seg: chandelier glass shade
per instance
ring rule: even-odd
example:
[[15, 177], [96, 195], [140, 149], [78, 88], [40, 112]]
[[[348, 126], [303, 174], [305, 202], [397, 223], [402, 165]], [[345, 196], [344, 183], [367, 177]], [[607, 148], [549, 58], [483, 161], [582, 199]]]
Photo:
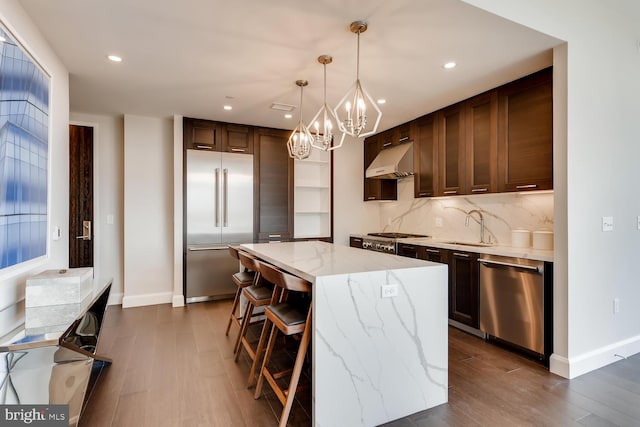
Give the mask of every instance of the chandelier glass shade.
[[367, 23], [362, 21], [355, 21], [350, 25], [350, 30], [358, 35], [357, 36], [356, 81], [334, 108], [334, 112], [338, 122], [339, 129], [342, 133], [353, 137], [362, 138], [376, 133], [380, 121], [382, 117], [382, 113], [373, 99], [362, 86], [359, 77], [359, 60], [360, 34], [367, 30]]
[[324, 92], [323, 105], [310, 122], [313, 126], [312, 133], [313, 133], [312, 146], [317, 149], [328, 151], [333, 150], [342, 146], [346, 134], [342, 133], [338, 136], [334, 134], [339, 131], [338, 120], [333, 110], [328, 106], [326, 96], [326, 65], [332, 63], [332, 57], [328, 55], [320, 55], [317, 61], [323, 64], [324, 72]]
[[302, 116], [303, 88], [308, 85], [308, 81], [304, 80], [297, 80], [296, 85], [300, 87], [300, 105], [299, 107], [300, 111], [298, 124], [291, 134], [288, 140], [287, 145], [289, 156], [295, 159], [301, 160], [310, 156], [312, 146], [313, 136], [303, 121]]

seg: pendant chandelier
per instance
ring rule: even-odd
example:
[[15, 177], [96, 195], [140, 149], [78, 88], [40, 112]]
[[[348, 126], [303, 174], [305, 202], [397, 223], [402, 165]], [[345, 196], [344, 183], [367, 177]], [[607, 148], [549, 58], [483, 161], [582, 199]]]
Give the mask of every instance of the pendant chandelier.
[[297, 80], [296, 85], [300, 87], [300, 103], [299, 107], [300, 111], [299, 118], [299, 122], [292, 132], [287, 143], [288, 152], [290, 157], [300, 160], [307, 158], [311, 152], [311, 145], [313, 138], [308, 128], [304, 123], [302, 117], [303, 88], [308, 85], [308, 81], [304, 80]]
[[[356, 81], [335, 107], [334, 112], [338, 120], [338, 127], [342, 133], [358, 138], [362, 138], [376, 133], [382, 114], [382, 113], [370, 95], [364, 90], [359, 79], [359, 63], [360, 41], [360, 34], [366, 31], [368, 26], [366, 22], [362, 21], [353, 21], [350, 26], [350, 30], [357, 35]], [[367, 111], [374, 114], [373, 120], [368, 120]], [[372, 126], [369, 124], [373, 122]]]
[[335, 139], [334, 133], [338, 128], [338, 120], [333, 110], [327, 105], [326, 88], [326, 66], [332, 62], [332, 57], [328, 55], [322, 55], [318, 57], [318, 62], [323, 64], [324, 72], [324, 90], [323, 105], [311, 121], [314, 128], [313, 133], [312, 146], [317, 149], [328, 151], [333, 150], [342, 146], [345, 136], [342, 132], [338, 143], [335, 143]]

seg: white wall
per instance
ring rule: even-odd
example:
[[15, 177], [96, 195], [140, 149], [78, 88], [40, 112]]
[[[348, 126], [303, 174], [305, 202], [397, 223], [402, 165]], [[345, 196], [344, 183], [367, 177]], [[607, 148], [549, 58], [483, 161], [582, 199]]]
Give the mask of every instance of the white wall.
[[68, 266], [68, 150], [69, 92], [68, 72], [16, 0], [0, 0], [0, 20], [4, 25], [51, 77], [50, 84], [49, 153], [49, 236], [54, 225], [62, 229], [62, 239], [49, 242], [48, 257], [3, 270], [0, 274], [0, 336], [17, 326], [24, 320], [24, 286], [25, 278], [45, 269], [59, 268]]
[[[566, 237], [556, 231], [556, 250], [563, 249], [558, 255], [566, 260], [566, 283], [556, 281], [556, 286], [565, 287], [567, 298], [567, 331], [566, 354], [555, 354], [551, 369], [570, 378], [620, 359], [616, 354], [627, 356], [640, 351], [640, 312], [636, 309], [640, 296], [639, 276], [640, 232], [637, 228], [637, 217], [640, 213], [637, 185], [640, 180], [640, 168], [636, 166], [640, 153], [640, 127], [636, 126], [640, 113], [640, 80], [637, 75], [640, 65], [639, 38], [640, 4], [635, 1], [602, 2], [597, 0], [569, 0], [562, 2], [551, 0], [464, 0], [471, 4], [566, 41], [567, 115], [566, 126], [566, 162], [558, 172], [566, 175], [566, 187], [556, 191], [556, 206], [566, 205], [567, 221]], [[606, 233], [601, 231], [602, 216], [614, 216], [615, 231]], [[613, 301], [616, 297], [620, 299], [621, 313], [613, 314]]]
[[[123, 220], [124, 166], [124, 145], [123, 116], [118, 117], [77, 113], [71, 112], [70, 117], [71, 123], [83, 126], [90, 126], [94, 128], [94, 273], [96, 277], [112, 277], [113, 281], [109, 304], [121, 304], [123, 295], [123, 238], [124, 224]], [[109, 224], [109, 216], [113, 217], [113, 222]]]
[[349, 245], [349, 234], [356, 234], [377, 231], [380, 217], [379, 207], [382, 202], [363, 202], [364, 175], [363, 152], [363, 141], [347, 137], [342, 147], [334, 151], [333, 165], [334, 217], [334, 243], [342, 245]]
[[172, 302], [173, 293], [173, 120], [167, 119], [124, 115], [124, 290], [123, 307], [146, 305]]

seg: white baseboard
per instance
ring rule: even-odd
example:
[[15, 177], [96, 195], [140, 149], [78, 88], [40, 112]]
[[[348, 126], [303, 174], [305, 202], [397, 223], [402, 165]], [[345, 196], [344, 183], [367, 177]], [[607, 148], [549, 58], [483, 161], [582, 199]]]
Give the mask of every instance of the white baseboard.
[[184, 305], [184, 296], [181, 294], [177, 294], [179, 295], [173, 295], [172, 303], [172, 307], [176, 308], [177, 307], [183, 307]]
[[173, 292], [165, 292], [159, 293], [138, 295], [124, 296], [122, 299], [122, 307], [125, 308], [143, 306], [162, 304], [172, 303]]
[[571, 379], [631, 356], [640, 352], [640, 335], [639, 335], [597, 349], [569, 359], [553, 354], [550, 359], [550, 371], [563, 377]]

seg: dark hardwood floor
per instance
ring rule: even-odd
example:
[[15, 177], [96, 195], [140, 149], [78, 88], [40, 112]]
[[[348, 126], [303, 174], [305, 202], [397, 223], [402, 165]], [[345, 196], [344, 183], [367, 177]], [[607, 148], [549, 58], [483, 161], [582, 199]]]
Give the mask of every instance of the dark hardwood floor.
[[[193, 304], [176, 310], [167, 305], [122, 309], [116, 305], [108, 308], [98, 349], [99, 353], [112, 358], [115, 362], [104, 371], [89, 399], [80, 423], [83, 427], [118, 426], [275, 426], [282, 407], [271, 391], [259, 400], [253, 400], [253, 390], [246, 387], [250, 361], [244, 352], [238, 364], [233, 362], [232, 347], [236, 332], [233, 326], [229, 338], [223, 334], [231, 301]], [[572, 380], [567, 380], [552, 374], [535, 362], [450, 327], [449, 336], [449, 403], [388, 424], [392, 427], [469, 426], [640, 426], [640, 354]], [[309, 393], [304, 391], [294, 406], [289, 426], [310, 426]], [[254, 327], [253, 336], [260, 332]]]

